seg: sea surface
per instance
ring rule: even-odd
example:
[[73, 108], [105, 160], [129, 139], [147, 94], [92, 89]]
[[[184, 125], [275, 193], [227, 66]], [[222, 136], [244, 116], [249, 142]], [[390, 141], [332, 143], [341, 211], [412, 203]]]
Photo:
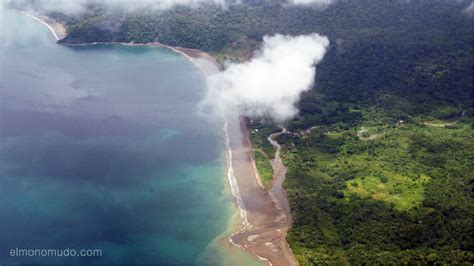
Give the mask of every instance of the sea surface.
[[[205, 81], [202, 73], [184, 57], [162, 48], [107, 45], [69, 47], [57, 44], [47, 27], [19, 12], [4, 9], [0, 15], [0, 264], [72, 263], [131, 264], [185, 264], [208, 263], [228, 265], [226, 254], [217, 250], [221, 244], [215, 244], [220, 235], [229, 230], [230, 219], [235, 213], [234, 204], [226, 186], [224, 146], [221, 121], [200, 116], [197, 108], [205, 92]], [[54, 257], [12, 257], [10, 253], [16, 249], [101, 250], [103, 256], [93, 257], [70, 256]], [[244, 265], [253, 261], [245, 255], [234, 251], [234, 260]]]

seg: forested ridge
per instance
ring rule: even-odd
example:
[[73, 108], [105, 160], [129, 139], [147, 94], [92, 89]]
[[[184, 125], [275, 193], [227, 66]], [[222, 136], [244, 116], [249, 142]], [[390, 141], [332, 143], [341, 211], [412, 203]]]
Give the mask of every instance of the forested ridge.
[[[432, 265], [436, 263], [473, 265], [474, 261], [474, 186], [473, 88], [474, 50], [474, 31], [473, 16], [463, 11], [471, 1], [340, 0], [326, 8], [291, 6], [273, 2], [255, 2], [223, 7], [204, 5], [194, 8], [180, 6], [165, 10], [137, 10], [130, 12], [90, 3], [87, 12], [75, 15], [56, 13], [48, 14], [68, 25], [69, 36], [63, 41], [68, 43], [101, 41], [146, 42], [158, 41], [170, 45], [201, 49], [210, 52], [222, 60], [247, 58], [265, 35], [277, 33], [295, 35], [317, 32], [329, 37], [331, 45], [323, 61], [318, 66], [313, 89], [303, 94], [298, 106], [301, 114], [284, 125], [291, 131], [278, 138], [283, 145], [282, 156], [289, 169], [285, 185], [295, 221], [287, 239], [301, 265], [338, 264], [411, 264]], [[271, 155], [272, 149], [265, 138], [277, 127], [269, 120], [254, 118], [249, 124], [254, 149]], [[321, 126], [308, 133], [303, 131], [317, 125]]]

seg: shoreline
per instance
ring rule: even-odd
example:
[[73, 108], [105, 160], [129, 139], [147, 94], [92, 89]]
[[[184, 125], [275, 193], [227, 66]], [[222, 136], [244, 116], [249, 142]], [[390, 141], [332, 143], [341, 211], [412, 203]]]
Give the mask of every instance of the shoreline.
[[[262, 184], [253, 158], [252, 149], [245, 121], [237, 113], [223, 115], [223, 130], [225, 139], [227, 179], [230, 192], [234, 199], [241, 222], [237, 223], [232, 222], [236, 228], [231, 229], [234, 233], [227, 237], [229, 245], [238, 247], [250, 254], [257, 260], [263, 261], [270, 265], [298, 265], [286, 240], [286, 236], [291, 224], [291, 215], [281, 208], [280, 204], [273, 194], [274, 184], [272, 180], [272, 189], [265, 190]], [[206, 77], [222, 70], [222, 66], [218, 63], [216, 59], [207, 53], [196, 49], [169, 46], [158, 42], [142, 43], [108, 42], [78, 43], [63, 43], [59, 41], [68, 36], [65, 27], [61, 23], [47, 17], [23, 12], [27, 15], [47, 26], [53, 34], [59, 44], [67, 46], [104, 45], [144, 46], [165, 48], [183, 56], [199, 69]]]
[[[271, 183], [271, 188], [265, 189], [261, 188], [258, 183], [257, 174], [252, 166], [251, 162], [253, 155], [246, 124], [241, 117], [237, 117], [236, 125], [238, 123], [234, 131], [240, 131], [235, 133], [234, 140], [240, 140], [234, 142], [233, 151], [240, 162], [236, 164], [236, 173], [241, 174], [238, 179], [239, 185], [243, 191], [244, 202], [248, 208], [248, 217], [253, 228], [246, 228], [232, 235], [231, 239], [241, 247], [249, 252], [259, 259], [264, 260], [270, 265], [298, 265], [293, 253], [286, 240], [287, 232], [291, 225], [291, 217], [289, 209], [285, 208], [285, 203], [280, 201], [279, 195], [287, 196], [278, 185], [284, 178], [285, 171], [279, 171], [280, 176], [274, 175], [274, 179]], [[280, 189], [281, 193], [275, 192]]]
[[32, 18], [46, 26], [52, 33], [56, 40], [58, 42], [66, 37], [67, 37], [67, 31], [65, 26], [61, 23], [49, 17], [34, 13], [25, 11], [19, 11], [22, 13]]

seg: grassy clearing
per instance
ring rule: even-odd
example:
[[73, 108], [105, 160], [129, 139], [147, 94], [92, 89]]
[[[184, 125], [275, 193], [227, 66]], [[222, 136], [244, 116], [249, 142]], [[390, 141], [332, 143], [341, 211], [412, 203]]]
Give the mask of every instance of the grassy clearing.
[[261, 150], [257, 149], [253, 149], [257, 169], [264, 186], [266, 186], [271, 182], [273, 175], [273, 169], [269, 158], [264, 155]]
[[274, 158], [275, 150], [274, 148], [266, 138], [272, 133], [278, 131], [278, 128], [264, 126], [258, 122], [250, 120], [248, 120], [247, 124], [250, 134], [250, 141], [252, 145], [257, 169], [264, 185], [267, 186], [271, 181], [273, 177], [273, 169], [270, 161]]
[[344, 191], [344, 195], [356, 194], [361, 197], [370, 197], [373, 199], [382, 201], [394, 205], [397, 210], [402, 211], [406, 211], [418, 206], [421, 205], [424, 198], [424, 185], [431, 179], [425, 175], [421, 175], [416, 179], [414, 180], [408, 177], [394, 173], [384, 172], [383, 176], [366, 176], [357, 178], [346, 182], [347, 187]]

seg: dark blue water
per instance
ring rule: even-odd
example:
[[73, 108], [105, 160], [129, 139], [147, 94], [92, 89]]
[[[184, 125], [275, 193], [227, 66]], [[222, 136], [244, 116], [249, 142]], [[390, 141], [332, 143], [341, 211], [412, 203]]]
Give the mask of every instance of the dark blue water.
[[[220, 121], [207, 120], [197, 114], [197, 106], [204, 93], [204, 80], [200, 72], [184, 58], [164, 49], [143, 47], [101, 46], [68, 47], [57, 45], [46, 27], [19, 13], [5, 10], [0, 16], [0, 256], [0, 263], [114, 263], [193, 264], [209, 243], [225, 230], [233, 209], [225, 187], [223, 152]], [[10, 250], [17, 249], [101, 249], [101, 257], [10, 257]]]

